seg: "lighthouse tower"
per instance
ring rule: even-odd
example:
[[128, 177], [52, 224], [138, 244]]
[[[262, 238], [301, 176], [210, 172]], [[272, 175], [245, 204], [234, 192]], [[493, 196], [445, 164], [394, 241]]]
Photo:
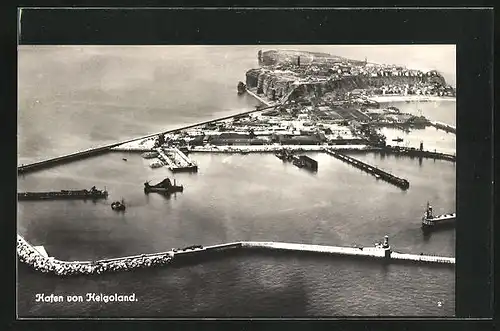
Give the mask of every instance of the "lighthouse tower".
[[386, 235], [384, 238], [384, 243], [383, 241], [382, 248], [384, 249], [385, 253], [385, 258], [389, 259], [391, 255], [391, 248], [389, 244], [389, 237]]

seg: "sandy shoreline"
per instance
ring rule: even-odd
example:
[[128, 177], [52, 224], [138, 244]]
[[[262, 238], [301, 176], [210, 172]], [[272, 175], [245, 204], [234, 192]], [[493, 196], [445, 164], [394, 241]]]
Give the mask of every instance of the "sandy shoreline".
[[452, 101], [456, 102], [456, 97], [430, 96], [420, 96], [414, 95], [406, 96], [369, 96], [369, 100], [375, 101], [380, 103], [401, 102], [429, 102]]

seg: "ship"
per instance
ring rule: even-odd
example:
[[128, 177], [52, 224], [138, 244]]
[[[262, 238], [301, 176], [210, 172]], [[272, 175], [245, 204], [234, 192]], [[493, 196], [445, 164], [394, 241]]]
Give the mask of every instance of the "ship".
[[106, 199], [109, 193], [105, 190], [99, 190], [94, 186], [89, 190], [85, 189], [81, 190], [65, 190], [49, 192], [28, 192], [18, 193], [18, 200], [51, 200], [74, 199]]
[[275, 153], [275, 156], [283, 161], [292, 161], [294, 156], [294, 155], [292, 152], [285, 149], [282, 150]]
[[456, 213], [451, 213], [439, 215], [433, 215], [433, 210], [431, 205], [427, 201], [427, 208], [422, 218], [422, 228], [424, 231], [429, 230], [438, 225], [448, 225], [453, 224], [453, 222], [456, 218]]
[[180, 186], [176, 185], [175, 178], [173, 185], [168, 177], [161, 182], [155, 185], [150, 185], [149, 182], [145, 182], [144, 185], [144, 190], [146, 194], [152, 192], [167, 194], [169, 194], [179, 192], [183, 192], [183, 187], [181, 184]]
[[125, 204], [123, 199], [120, 201], [116, 201], [111, 204], [111, 208], [116, 211], [124, 211], [126, 208]]
[[241, 95], [246, 92], [246, 85], [242, 82], [240, 81], [237, 86], [237, 89], [238, 95]]
[[153, 161], [150, 165], [151, 168], [159, 168], [164, 166], [164, 164], [162, 162], [158, 161], [154, 162]]
[[150, 159], [158, 157], [159, 154], [158, 153], [153, 151], [154, 152], [146, 152], [141, 155], [142, 157], [146, 159]]

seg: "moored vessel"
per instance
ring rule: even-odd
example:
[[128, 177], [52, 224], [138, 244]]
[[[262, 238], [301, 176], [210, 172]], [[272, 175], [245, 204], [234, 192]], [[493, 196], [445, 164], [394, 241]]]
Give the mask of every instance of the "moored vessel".
[[65, 190], [50, 192], [26, 192], [18, 193], [18, 200], [48, 200], [71, 199], [103, 199], [107, 198], [108, 194], [107, 190], [99, 190], [94, 186], [89, 190], [85, 189], [81, 190]]
[[164, 164], [160, 161], [155, 161], [157, 162], [152, 162], [150, 165], [150, 167], [154, 169], [155, 168], [159, 168], [164, 166]]
[[124, 199], [120, 200], [122, 201], [116, 201], [111, 204], [111, 208], [116, 211], [124, 211], [126, 208], [126, 206], [124, 202]]
[[146, 152], [140, 155], [142, 156], [142, 157], [146, 159], [150, 159], [158, 157], [159, 154], [155, 151], [150, 151], [152, 152]]
[[246, 84], [244, 84], [244, 83], [240, 81], [237, 86], [238, 95], [240, 95], [246, 92]]
[[150, 185], [149, 182], [145, 182], [144, 185], [144, 189], [145, 193], [155, 192], [160, 193], [169, 194], [179, 192], [183, 192], [183, 187], [181, 184], [180, 186], [176, 185], [176, 182], [174, 178], [174, 182], [173, 185], [168, 177], [161, 182], [155, 185]]

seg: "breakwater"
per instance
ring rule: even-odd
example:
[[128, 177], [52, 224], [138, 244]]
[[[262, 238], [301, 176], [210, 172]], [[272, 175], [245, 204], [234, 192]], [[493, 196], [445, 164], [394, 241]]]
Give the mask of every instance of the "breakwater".
[[413, 148], [405, 147], [391, 146], [387, 146], [377, 149], [382, 153], [388, 153], [398, 155], [402, 155], [411, 157], [424, 158], [428, 158], [436, 160], [445, 160], [447, 161], [456, 162], [456, 156], [454, 155], [436, 152], [421, 150]]
[[242, 241], [203, 247], [199, 245], [191, 246], [181, 249], [174, 249], [164, 252], [105, 259], [93, 261], [61, 261], [49, 256], [42, 246], [34, 247], [18, 234], [17, 239], [17, 254], [20, 261], [31, 266], [36, 270], [46, 273], [51, 273], [61, 276], [84, 275], [100, 274], [107, 272], [123, 271], [171, 264], [177, 258], [186, 257], [199, 258], [212, 252], [224, 253], [229, 250], [260, 249], [260, 250], [304, 253], [325, 254], [348, 257], [358, 257], [395, 262], [425, 263], [455, 265], [455, 258], [426, 255], [409, 254], [393, 252], [388, 244], [380, 245], [373, 247], [345, 247], [277, 242]]
[[[119, 142], [91, 148], [57, 157], [18, 166], [18, 174], [22, 174], [46, 168], [59, 164], [66, 163], [77, 160], [106, 153], [112, 150], [116, 147], [140, 140], [151, 138], [164, 134], [172, 133], [183, 130], [232, 118], [236, 116], [240, 116], [262, 111], [276, 106], [272, 105], [243, 112], [231, 115], [209, 120], [186, 126], [179, 128], [169, 130], [130, 139]], [[144, 149], [137, 148], [129, 151], [144, 151]], [[126, 149], [121, 149], [121, 151], [128, 150]]]
[[52, 257], [49, 257], [42, 245], [36, 248], [27, 242], [23, 237], [17, 234], [17, 254], [20, 261], [31, 266], [36, 270], [45, 273], [51, 273], [61, 276], [83, 275], [100, 274], [106, 272], [121, 271], [139, 268], [156, 266], [169, 264], [172, 260], [173, 256], [173, 252], [164, 252], [160, 253], [146, 254], [94, 261], [64, 261], [58, 260]]
[[452, 133], [456, 134], [456, 127], [445, 123], [434, 121], [430, 121], [430, 124], [436, 128], [436, 129], [440, 129], [448, 133]]
[[329, 149], [325, 149], [324, 151], [338, 159], [343, 161], [374, 176], [378, 179], [382, 179], [405, 190], [409, 188], [409, 182], [405, 179], [400, 178], [393, 175], [374, 166], [370, 165], [346, 155], [342, 154], [337, 151]]

